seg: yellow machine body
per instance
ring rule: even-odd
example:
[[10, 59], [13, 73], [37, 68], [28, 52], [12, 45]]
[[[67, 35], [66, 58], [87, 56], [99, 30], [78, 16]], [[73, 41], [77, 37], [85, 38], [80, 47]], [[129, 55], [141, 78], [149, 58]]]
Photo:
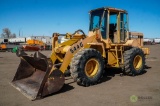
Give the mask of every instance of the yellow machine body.
[[[120, 9], [104, 7], [104, 8], [95, 9], [90, 11], [90, 25], [89, 32], [86, 36], [82, 30], [78, 30], [73, 34], [67, 33], [65, 37], [68, 40], [62, 43], [58, 44], [58, 39], [59, 33], [53, 33], [52, 45], [52, 49], [51, 56], [48, 58], [41, 54], [37, 53], [32, 57], [27, 55], [26, 53], [22, 52], [17, 53], [21, 58], [21, 62], [18, 69], [13, 81], [12, 80], [12, 85], [33, 100], [37, 98], [40, 98], [47, 95], [58, 91], [62, 87], [64, 82], [64, 78], [63, 74], [66, 70], [70, 70], [70, 67], [72, 67], [72, 73], [75, 70], [80, 71], [72, 66], [78, 61], [74, 59], [79, 58], [77, 54], [83, 54], [91, 51], [91, 50], [95, 53], [100, 54], [101, 56], [106, 62], [104, 63], [105, 67], [112, 67], [121, 68], [125, 67], [124, 62], [126, 58], [124, 55], [126, 50], [131, 50], [129, 49], [135, 47], [135, 53], [137, 49], [142, 52], [145, 56], [149, 54], [149, 48], [143, 48], [143, 34], [138, 32], [129, 32], [128, 23], [128, 15], [127, 11]], [[84, 74], [86, 73], [84, 80], [89, 79], [88, 81], [96, 82], [94, 78], [98, 72], [99, 68], [101, 64], [98, 58], [92, 57], [86, 63], [84, 67]], [[145, 59], [139, 55], [134, 54], [136, 55], [133, 60], [133, 64], [134, 68], [138, 71], [141, 67], [143, 65], [142, 62]], [[86, 82], [81, 80], [81, 84], [87, 86]], [[94, 21], [97, 21], [98, 24], [96, 26]], [[38, 86], [34, 85], [34, 84], [38, 83]], [[97, 83], [89, 83], [92, 85]], [[116, 17], [113, 20], [112, 17]], [[28, 86], [31, 89], [27, 89]], [[23, 72], [22, 68], [25, 70]], [[36, 88], [36, 91], [33, 90]], [[79, 84], [78, 80], [76, 79]], [[82, 80], [84, 79], [79, 79]]]

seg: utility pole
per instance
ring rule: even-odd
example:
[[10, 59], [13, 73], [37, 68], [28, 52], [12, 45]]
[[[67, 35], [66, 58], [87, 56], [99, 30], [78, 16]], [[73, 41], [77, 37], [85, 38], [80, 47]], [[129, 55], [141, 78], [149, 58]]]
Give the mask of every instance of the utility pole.
[[[19, 28], [19, 38], [21, 35], [21, 29], [23, 28]], [[23, 36], [23, 31], [22, 34]]]
[[20, 36], [20, 28], [19, 30], [19, 38]]

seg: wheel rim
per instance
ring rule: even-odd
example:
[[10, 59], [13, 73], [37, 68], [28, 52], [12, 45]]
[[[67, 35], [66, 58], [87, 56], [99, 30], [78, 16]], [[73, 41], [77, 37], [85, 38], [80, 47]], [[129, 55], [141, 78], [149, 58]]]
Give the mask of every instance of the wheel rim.
[[88, 77], [94, 77], [97, 73], [99, 68], [99, 64], [97, 60], [93, 58], [89, 59], [91, 60], [88, 60], [85, 66], [85, 72]]
[[138, 70], [141, 68], [142, 64], [142, 57], [139, 55], [137, 55], [134, 59], [133, 64], [135, 69]]

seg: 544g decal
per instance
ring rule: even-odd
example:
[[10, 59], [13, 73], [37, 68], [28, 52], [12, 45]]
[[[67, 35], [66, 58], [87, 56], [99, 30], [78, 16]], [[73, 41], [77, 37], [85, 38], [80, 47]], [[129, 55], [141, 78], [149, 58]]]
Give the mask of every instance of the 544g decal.
[[80, 43], [70, 49], [70, 52], [73, 53], [78, 49], [82, 47], [83, 47], [83, 43], [81, 41]]

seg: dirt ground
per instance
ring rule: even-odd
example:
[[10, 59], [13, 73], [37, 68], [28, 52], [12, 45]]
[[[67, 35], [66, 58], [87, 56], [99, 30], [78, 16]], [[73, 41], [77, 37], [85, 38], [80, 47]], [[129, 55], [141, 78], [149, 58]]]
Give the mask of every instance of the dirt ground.
[[[8, 52], [0, 52], [0, 106], [64, 106], [62, 105], [71, 106], [91, 106], [89, 105], [96, 106], [109, 106], [107, 105], [114, 106], [130, 106], [134, 105], [139, 106], [160, 106], [160, 45], [150, 45], [146, 47], [150, 47], [151, 53], [146, 61], [147, 68], [142, 75], [136, 76], [135, 77], [129, 76], [125, 76], [121, 77], [120, 74], [122, 72], [115, 70], [106, 70], [106, 74], [104, 75], [103, 82], [97, 85], [92, 86], [88, 87], [83, 87], [79, 86], [75, 83], [71, 77], [66, 77], [65, 84], [64, 86], [59, 93], [52, 95], [40, 100], [32, 101], [31, 101], [10, 85], [10, 83], [12, 80], [15, 74], [20, 61], [20, 60], [16, 55], [16, 54]], [[44, 51], [41, 53], [43, 53], [48, 56], [50, 55], [50, 51]]]

